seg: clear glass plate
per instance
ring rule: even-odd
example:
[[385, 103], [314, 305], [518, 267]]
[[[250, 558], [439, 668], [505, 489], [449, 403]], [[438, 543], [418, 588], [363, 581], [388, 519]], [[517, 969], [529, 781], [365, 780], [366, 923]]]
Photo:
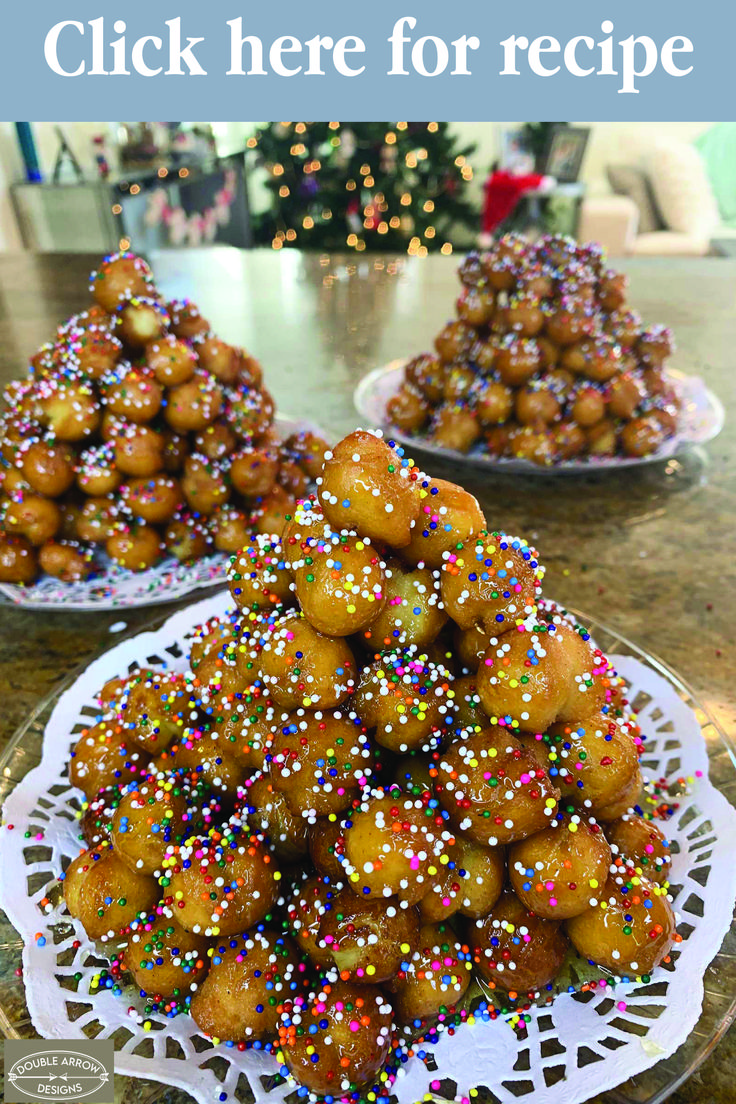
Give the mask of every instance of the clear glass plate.
[[[705, 972], [703, 1005], [696, 1025], [685, 1044], [672, 1056], [598, 1098], [604, 1104], [660, 1104], [699, 1067], [723, 1037], [736, 1015], [736, 925], [732, 925], [719, 951]], [[666, 679], [684, 703], [694, 711], [700, 724], [708, 755], [710, 779], [732, 805], [736, 807], [736, 749], [685, 682], [663, 662], [583, 613], [572, 610], [579, 620], [589, 626], [597, 643], [605, 652], [633, 656]], [[20, 977], [22, 942], [4, 915], [0, 911], [0, 1030], [10, 1038], [38, 1038], [27, 1010], [23, 983]], [[0, 805], [28, 771], [40, 762], [44, 729], [58, 698], [78, 677], [83, 667], [69, 675], [53, 694], [40, 703], [25, 723], [14, 735], [0, 758]], [[191, 1099], [185, 1091], [127, 1077], [123, 1089], [126, 1099], [150, 1102], [166, 1100], [167, 1104], [180, 1104]], [[138, 628], [126, 636], [132, 637], [150, 629], [157, 629], [169, 616], [162, 611], [145, 629]]]
[[713, 439], [721, 432], [725, 421], [725, 411], [721, 402], [699, 377], [668, 369], [668, 375], [678, 392], [681, 401], [680, 426], [676, 435], [669, 439], [653, 454], [639, 458], [623, 456], [573, 459], [546, 466], [522, 459], [489, 456], [477, 444], [467, 453], [439, 446], [420, 434], [410, 435], [389, 423], [386, 412], [388, 400], [398, 391], [403, 379], [404, 360], [398, 360], [370, 372], [361, 380], [354, 392], [354, 405], [368, 427], [379, 426], [401, 444], [415, 451], [478, 468], [538, 475], [577, 474], [611, 471], [664, 461]]

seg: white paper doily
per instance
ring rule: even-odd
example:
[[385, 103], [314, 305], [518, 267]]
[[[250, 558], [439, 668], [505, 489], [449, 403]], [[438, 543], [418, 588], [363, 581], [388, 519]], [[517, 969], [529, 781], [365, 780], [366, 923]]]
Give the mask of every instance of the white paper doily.
[[681, 405], [678, 432], [664, 442], [656, 452], [641, 458], [623, 456], [605, 457], [586, 457], [562, 461], [551, 465], [539, 465], [528, 460], [509, 457], [492, 457], [476, 446], [467, 453], [439, 446], [422, 434], [411, 435], [390, 424], [387, 415], [387, 403], [402, 384], [406, 360], [397, 360], [373, 370], [363, 377], [354, 392], [354, 405], [367, 424], [380, 426], [395, 440], [413, 450], [480, 468], [541, 475], [569, 474], [616, 470], [665, 460], [713, 439], [721, 432], [725, 421], [725, 412], [721, 402], [700, 377], [690, 375], [668, 368], [667, 375], [677, 390]]
[[[197, 590], [215, 585], [225, 580], [230, 554], [217, 552], [191, 563], [182, 564], [174, 556], [168, 556], [146, 572], [135, 573], [115, 565], [104, 553], [99, 555], [102, 568], [93, 578], [68, 584], [46, 574], [29, 586], [0, 583], [0, 593], [17, 605], [31, 609], [97, 610], [136, 607], [175, 601]], [[285, 415], [276, 415], [275, 427], [282, 440], [296, 432], [306, 431], [325, 437], [324, 431], [307, 419], [295, 419]]]
[[[733, 861], [736, 813], [708, 779], [708, 758], [697, 719], [668, 680], [633, 655], [612, 656], [613, 662], [627, 681], [646, 741], [643, 770], [650, 779], [693, 779], [666, 831], [674, 842], [671, 878], [681, 940], [672, 951], [670, 965], [657, 968], [648, 984], [629, 983], [558, 996], [551, 1005], [531, 1009], [526, 1038], [519, 1040], [503, 1019], [460, 1026], [452, 1039], [445, 1034], [436, 1045], [423, 1044], [434, 1062], [410, 1059], [392, 1089], [401, 1104], [412, 1104], [450, 1078], [449, 1095], [467, 1095], [469, 1088], [485, 1086], [499, 1104], [533, 1100], [534, 1104], [576, 1104], [617, 1085], [674, 1053], [697, 1023], [703, 994], [703, 974], [730, 926], [736, 889], [736, 865]], [[229, 598], [225, 591], [176, 613], [158, 629], [126, 639], [92, 663], [60, 697], [45, 730], [42, 762], [21, 781], [5, 802], [0, 847], [0, 904], [24, 940], [23, 964], [28, 1008], [37, 1031], [46, 1038], [112, 1037], [116, 1044], [116, 1071], [186, 1089], [202, 1104], [212, 1104], [222, 1092], [241, 1097], [245, 1078], [258, 1104], [284, 1100], [294, 1089], [276, 1077], [276, 1060], [267, 1053], [216, 1046], [199, 1035], [191, 1018], [151, 1014], [149, 1031], [139, 1023], [143, 1003], [131, 985], [118, 998], [108, 989], [89, 996], [90, 978], [106, 963], [99, 949], [67, 914], [55, 879], [64, 862], [79, 853], [78, 824], [73, 812], [75, 793], [65, 776], [70, 747], [98, 710], [93, 697], [107, 679], [140, 664], [184, 670], [192, 627], [226, 610]]]

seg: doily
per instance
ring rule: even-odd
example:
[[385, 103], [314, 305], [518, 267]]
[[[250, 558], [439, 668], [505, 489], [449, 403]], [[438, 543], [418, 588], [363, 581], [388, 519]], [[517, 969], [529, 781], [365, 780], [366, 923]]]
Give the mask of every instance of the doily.
[[[678, 804], [667, 830], [674, 843], [671, 880], [681, 942], [673, 948], [669, 965], [658, 967], [648, 983], [593, 984], [581, 992], [560, 994], [552, 1003], [531, 1008], [525, 1034], [520, 1039], [502, 1017], [491, 1023], [479, 1015], [433, 1045], [424, 1044], [425, 1059], [411, 1058], [392, 1089], [401, 1104], [411, 1104], [428, 1094], [453, 1098], [481, 1085], [491, 1092], [485, 1099], [502, 1104], [528, 1100], [538, 1104], [576, 1104], [621, 1083], [674, 1053], [697, 1023], [703, 996], [703, 975], [729, 928], [736, 894], [736, 865], [733, 861], [736, 813], [708, 778], [708, 756], [697, 718], [669, 680], [642, 659], [626, 654], [610, 656], [627, 683], [647, 743], [642, 765], [646, 777], [670, 783], [668, 801]], [[276, 1060], [268, 1053], [216, 1046], [200, 1035], [189, 1016], [142, 1015], [143, 1002], [131, 984], [117, 998], [108, 988], [90, 992], [92, 980], [106, 964], [101, 951], [67, 915], [56, 877], [64, 862], [78, 854], [77, 793], [68, 782], [66, 768], [70, 747], [98, 710], [93, 697], [107, 679], [139, 665], [184, 670], [193, 627], [225, 611], [230, 597], [225, 591], [178, 612], [157, 629], [125, 639], [92, 663], [59, 698], [45, 730], [42, 762], [22, 779], [5, 803], [0, 849], [0, 903], [24, 940], [23, 965], [28, 1008], [37, 1032], [45, 1038], [112, 1037], [116, 1043], [116, 1071], [183, 1088], [203, 1104], [209, 1104], [226, 1092], [228, 1099], [254, 1099], [259, 1104], [285, 1100], [294, 1090], [278, 1076]]]

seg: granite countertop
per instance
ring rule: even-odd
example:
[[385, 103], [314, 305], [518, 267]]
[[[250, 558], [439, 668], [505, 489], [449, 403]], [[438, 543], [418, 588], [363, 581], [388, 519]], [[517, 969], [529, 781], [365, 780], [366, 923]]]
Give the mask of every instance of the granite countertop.
[[[545, 593], [588, 613], [676, 668], [723, 728], [736, 738], [736, 568], [733, 553], [736, 515], [736, 261], [720, 258], [635, 258], [620, 264], [630, 275], [630, 303], [650, 322], [664, 322], [675, 330], [678, 347], [673, 366], [702, 376], [731, 413], [721, 436], [707, 448], [667, 462], [608, 474], [513, 476], [443, 464], [431, 465], [436, 474], [462, 482], [479, 497], [490, 523], [534, 540], [547, 567]], [[282, 413], [309, 416], [334, 440], [357, 424], [351, 391], [368, 369], [428, 347], [444, 320], [452, 315], [457, 291], [456, 258], [423, 259], [241, 251], [219, 248], [164, 252], [151, 258], [158, 284], [167, 295], [193, 298], [224, 340], [246, 345], [263, 363], [266, 383]], [[0, 608], [0, 749], [36, 704], [68, 673], [114, 643], [123, 623], [129, 630], [145, 626], [161, 608], [82, 613], [24, 611], [4, 604]], [[57, 323], [87, 303], [86, 278], [99, 259], [90, 255], [0, 255], [0, 385], [23, 373], [29, 353], [51, 336]], [[733, 1100], [734, 1032], [671, 1099], [678, 1104]], [[164, 1099], [165, 1089], [120, 1083], [118, 1095], [130, 1099]], [[0, 778], [0, 801], [7, 784]]]

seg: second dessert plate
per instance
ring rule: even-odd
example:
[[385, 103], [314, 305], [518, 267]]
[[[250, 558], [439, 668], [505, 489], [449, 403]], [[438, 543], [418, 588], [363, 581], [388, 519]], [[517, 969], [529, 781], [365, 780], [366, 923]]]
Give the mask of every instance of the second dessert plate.
[[545, 467], [524, 459], [490, 456], [479, 443], [466, 453], [437, 445], [424, 433], [408, 434], [390, 423], [387, 414], [387, 403], [403, 384], [405, 360], [395, 360], [368, 373], [354, 390], [354, 405], [366, 424], [381, 426], [393, 439], [415, 451], [480, 468], [539, 475], [574, 474], [613, 470], [664, 461], [712, 440], [722, 431], [726, 414], [721, 402], [700, 378], [668, 368], [667, 373], [677, 391], [681, 402], [679, 430], [676, 434], [665, 441], [659, 450], [642, 458], [621, 456], [570, 459]]

